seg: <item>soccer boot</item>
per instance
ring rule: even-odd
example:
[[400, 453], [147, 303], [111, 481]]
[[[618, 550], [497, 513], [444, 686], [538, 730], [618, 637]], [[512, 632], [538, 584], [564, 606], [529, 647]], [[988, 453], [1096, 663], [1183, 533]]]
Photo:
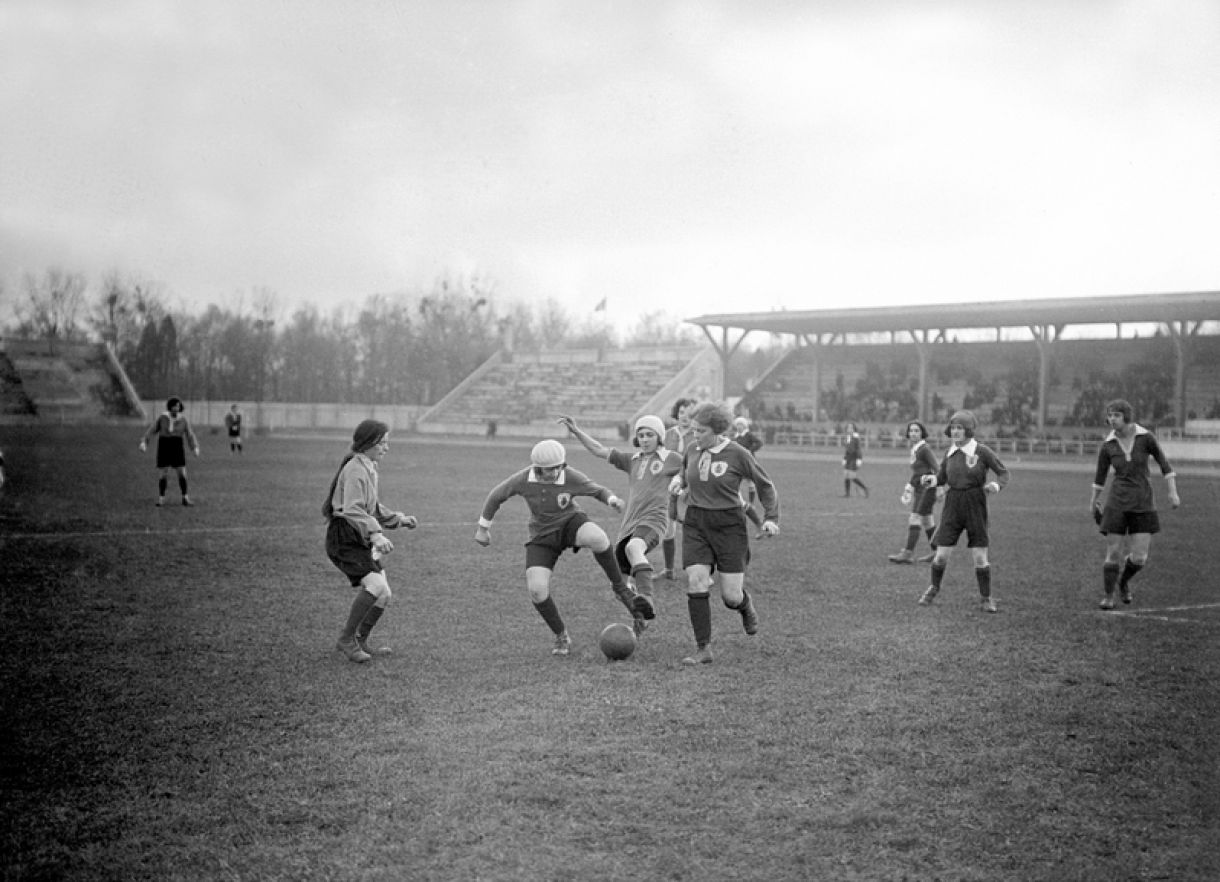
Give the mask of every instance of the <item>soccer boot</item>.
[[1099, 603], [1099, 608], [1103, 610], [1113, 610], [1115, 606], [1114, 597], [1107, 593]]
[[936, 586], [930, 585], [921, 596], [918, 601], [918, 604], [926, 606], [931, 605], [939, 590]]
[[693, 655], [683, 658], [682, 664], [688, 666], [694, 666], [706, 664], [711, 664], [713, 661], [713, 655], [709, 644], [704, 646], [699, 647]]
[[338, 641], [336, 647], [338, 651], [345, 655], [348, 660], [357, 663], [366, 663], [371, 659], [371, 655], [364, 651], [354, 637], [341, 637]]
[[653, 620], [656, 616], [655, 607], [651, 598], [643, 594], [636, 593], [632, 598], [630, 608], [634, 618], [638, 618], [646, 620]]
[[648, 628], [648, 621], [637, 615], [633, 617], [632, 626], [634, 634], [638, 637]]
[[759, 627], [759, 622], [757, 614], [751, 599], [744, 608], [739, 609], [742, 620], [743, 628], [746, 634], [751, 636], [757, 634]]
[[388, 656], [393, 654], [392, 648], [385, 645], [376, 646], [369, 643], [369, 635], [357, 635], [357, 643], [362, 650], [371, 656]]
[[671, 581], [675, 580], [675, 574], [673, 568], [666, 568], [661, 571], [661, 577]]
[[913, 564], [915, 560], [912, 550], [904, 549], [899, 552], [888, 556], [889, 561], [896, 564]]
[[566, 630], [555, 637], [552, 650], [552, 654], [558, 656], [565, 656], [569, 655], [571, 646], [571, 639]]
[[993, 598], [989, 596], [981, 598], [980, 610], [989, 613], [994, 613], [998, 612], [997, 607]]
[[919, 557], [915, 561], [922, 564], [927, 563], [931, 563], [935, 558], [935, 551], [932, 551], [927, 554]]
[[1120, 582], [1119, 589], [1121, 599], [1123, 604], [1131, 604], [1133, 597], [1129, 585]]

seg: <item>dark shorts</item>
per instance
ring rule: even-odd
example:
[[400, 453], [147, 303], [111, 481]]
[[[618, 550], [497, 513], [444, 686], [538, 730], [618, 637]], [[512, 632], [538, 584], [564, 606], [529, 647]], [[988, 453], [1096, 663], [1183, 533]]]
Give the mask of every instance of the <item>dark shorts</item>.
[[186, 466], [186, 448], [184, 436], [158, 436], [156, 463], [156, 468], [181, 468]]
[[372, 549], [363, 540], [358, 529], [348, 521], [340, 516], [331, 519], [327, 530], [325, 546], [326, 552], [331, 561], [342, 573], [348, 577], [352, 586], [359, 586], [366, 575], [383, 571], [381, 564], [372, 558]]
[[936, 502], [937, 494], [936, 487], [930, 488], [914, 488], [915, 495], [912, 507], [912, 513], [921, 517], [932, 516]]
[[1108, 508], [1103, 509], [1102, 519], [1099, 529], [1102, 534], [1128, 535], [1141, 533], [1154, 534], [1159, 532], [1159, 518], [1156, 511], [1146, 511], [1134, 512]]
[[631, 565], [625, 553], [626, 546], [631, 539], [638, 537], [646, 543], [645, 554], [649, 553], [659, 545], [662, 538], [651, 527], [640, 525], [632, 533], [621, 538], [615, 546], [616, 559], [622, 573], [630, 573]]
[[682, 568], [702, 564], [724, 573], [744, 573], [750, 556], [746, 516], [742, 508], [714, 510], [688, 506], [683, 524], [682, 543]]
[[237, 439], [241, 437], [241, 432], [240, 428], [231, 428], [228, 432], [229, 437], [233, 439]]
[[980, 487], [968, 490], [950, 491], [945, 498], [945, 503], [940, 523], [931, 542], [937, 547], [951, 547], [955, 545], [964, 531], [967, 535], [969, 548], [989, 548], [988, 515], [985, 492]]
[[553, 570], [556, 563], [564, 551], [570, 548], [578, 550], [576, 544], [577, 532], [590, 519], [584, 511], [577, 511], [568, 518], [560, 529], [539, 536], [526, 542], [526, 567], [542, 567]]

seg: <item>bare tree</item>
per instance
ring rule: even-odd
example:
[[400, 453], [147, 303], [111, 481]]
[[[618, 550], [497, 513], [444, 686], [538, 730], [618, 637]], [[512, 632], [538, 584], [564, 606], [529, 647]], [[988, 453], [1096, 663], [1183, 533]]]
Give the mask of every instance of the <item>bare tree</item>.
[[17, 335], [29, 338], [45, 338], [50, 340], [75, 341], [85, 339], [85, 330], [78, 322], [85, 305], [86, 281], [81, 274], [68, 272], [58, 268], [49, 268], [40, 279], [29, 272], [23, 278], [25, 299], [17, 305], [18, 324]]

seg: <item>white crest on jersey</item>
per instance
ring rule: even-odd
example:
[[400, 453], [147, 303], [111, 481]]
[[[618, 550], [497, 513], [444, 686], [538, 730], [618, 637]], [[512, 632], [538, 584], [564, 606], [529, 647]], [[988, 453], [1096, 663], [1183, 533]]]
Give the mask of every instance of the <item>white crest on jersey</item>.
[[711, 471], [714, 476], [718, 478], [724, 476], [728, 468], [728, 463], [723, 461], [718, 461], [712, 464]]
[[567, 493], [561, 493], [556, 497], [558, 505], [561, 509], [565, 509], [570, 505], [572, 498], [571, 494]]

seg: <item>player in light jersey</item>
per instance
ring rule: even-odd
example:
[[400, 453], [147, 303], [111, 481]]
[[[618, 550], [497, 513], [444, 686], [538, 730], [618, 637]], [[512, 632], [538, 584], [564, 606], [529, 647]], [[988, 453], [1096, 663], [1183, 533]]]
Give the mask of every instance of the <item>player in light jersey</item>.
[[[638, 450], [629, 452], [607, 447], [583, 431], [571, 416], [561, 416], [558, 421], [588, 450], [628, 475], [627, 501], [615, 546], [615, 555], [621, 571], [630, 573], [640, 594], [653, 598], [653, 567], [647, 556], [662, 540], [670, 527], [668, 484], [681, 470], [681, 455], [662, 446], [661, 442], [665, 429], [661, 419], [653, 415], [644, 415], [635, 422], [632, 443]], [[637, 614], [634, 618], [634, 628], [638, 635], [646, 626], [646, 620]]]
[[606, 575], [616, 596], [634, 614], [648, 620], [656, 616], [651, 600], [627, 587], [605, 531], [578, 506], [577, 497], [590, 496], [621, 512], [626, 504], [608, 489], [594, 482], [582, 473], [567, 466], [565, 449], [558, 440], [546, 439], [533, 446], [529, 467], [513, 474], [492, 489], [484, 502], [475, 537], [476, 542], [485, 547], [491, 543], [490, 526], [500, 507], [514, 496], [523, 497], [531, 513], [526, 544], [526, 574], [527, 590], [536, 609], [555, 636], [552, 654], [564, 656], [570, 653], [571, 639], [550, 592], [550, 583], [555, 564], [566, 549], [589, 548]]
[[688, 578], [688, 609], [696, 643], [696, 652], [682, 661], [686, 666], [712, 663], [710, 593], [713, 574], [718, 572], [721, 598], [726, 607], [739, 612], [746, 634], [757, 634], [758, 619], [751, 597], [744, 587], [745, 570], [750, 557], [747, 524], [741, 501], [741, 485], [746, 478], [755, 484], [764, 513], [763, 530], [769, 537], [778, 534], [779, 500], [775, 485], [750, 452], [726, 436], [731, 424], [731, 414], [722, 405], [707, 403], [698, 406], [691, 414], [695, 443], [684, 455], [683, 472], [671, 482], [671, 493], [686, 496], [687, 507], [683, 524], [683, 561]]

